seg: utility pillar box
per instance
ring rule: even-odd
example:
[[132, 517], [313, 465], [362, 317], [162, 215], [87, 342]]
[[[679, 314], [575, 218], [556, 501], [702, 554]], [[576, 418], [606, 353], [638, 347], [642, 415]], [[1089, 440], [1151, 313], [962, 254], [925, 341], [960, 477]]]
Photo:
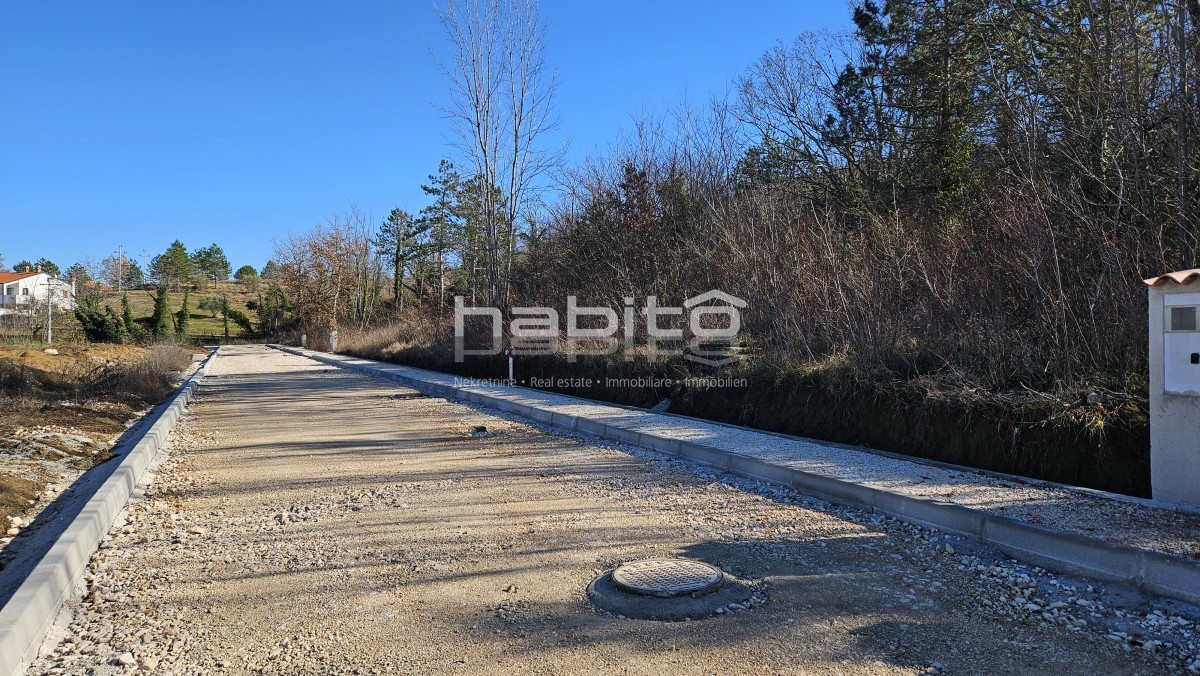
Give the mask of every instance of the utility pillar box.
[[1200, 268], [1162, 275], [1145, 281], [1149, 286], [1149, 378], [1152, 496], [1156, 500], [1200, 507]]

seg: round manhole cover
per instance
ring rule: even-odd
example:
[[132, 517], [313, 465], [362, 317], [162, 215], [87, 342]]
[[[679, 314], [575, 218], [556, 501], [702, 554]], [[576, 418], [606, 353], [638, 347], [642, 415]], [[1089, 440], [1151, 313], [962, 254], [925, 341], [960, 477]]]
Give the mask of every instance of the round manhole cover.
[[702, 594], [715, 590], [722, 584], [724, 577], [722, 571], [706, 563], [684, 559], [650, 559], [624, 564], [612, 572], [613, 583], [622, 591], [649, 596], [668, 597]]

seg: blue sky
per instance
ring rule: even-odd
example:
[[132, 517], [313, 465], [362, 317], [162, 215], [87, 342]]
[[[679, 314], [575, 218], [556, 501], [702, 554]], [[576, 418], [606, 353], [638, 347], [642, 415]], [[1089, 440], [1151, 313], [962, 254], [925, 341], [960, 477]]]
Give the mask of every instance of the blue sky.
[[[394, 205], [417, 211], [424, 204], [419, 185], [451, 153], [447, 127], [435, 105], [446, 103], [447, 85], [432, 54], [446, 45], [431, 2], [356, 0], [348, 2], [10, 2], [0, 3], [0, 253], [7, 265], [44, 256], [64, 267], [87, 256], [99, 260], [122, 245], [133, 258], [160, 253], [175, 238], [192, 248], [217, 242], [235, 266], [264, 264], [276, 238], [305, 229], [354, 203], [381, 219]], [[599, 2], [543, 2], [548, 60], [561, 79], [556, 107], [562, 136], [569, 142], [568, 163], [607, 148], [636, 115], [660, 115], [685, 97], [700, 103], [720, 93], [764, 50], [807, 29], [845, 29], [850, 12], [839, 2], [665, 2], [620, 0]]]

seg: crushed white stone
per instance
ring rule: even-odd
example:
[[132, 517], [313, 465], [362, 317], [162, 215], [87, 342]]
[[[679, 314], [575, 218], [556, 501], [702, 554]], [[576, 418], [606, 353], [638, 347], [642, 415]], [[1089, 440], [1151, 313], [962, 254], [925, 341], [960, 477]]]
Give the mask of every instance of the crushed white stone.
[[517, 403], [657, 436], [706, 445], [813, 473], [901, 494], [947, 502], [1056, 529], [1164, 553], [1200, 559], [1200, 515], [1157, 507], [1141, 501], [1034, 480], [1010, 479], [894, 457], [865, 449], [778, 435], [672, 415], [661, 414], [530, 389], [464, 379], [460, 377], [391, 364], [340, 356], [336, 358], [433, 383], [461, 387]]

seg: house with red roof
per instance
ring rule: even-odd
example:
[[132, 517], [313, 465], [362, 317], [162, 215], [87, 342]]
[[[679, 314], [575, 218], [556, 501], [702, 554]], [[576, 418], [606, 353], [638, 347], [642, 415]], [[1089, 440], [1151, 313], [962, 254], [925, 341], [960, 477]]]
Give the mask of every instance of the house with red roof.
[[59, 311], [73, 311], [75, 307], [75, 288], [73, 282], [57, 278], [43, 271], [40, 265], [35, 269], [26, 268], [24, 271], [0, 272], [0, 315], [28, 312], [37, 307], [44, 308], [48, 298]]

